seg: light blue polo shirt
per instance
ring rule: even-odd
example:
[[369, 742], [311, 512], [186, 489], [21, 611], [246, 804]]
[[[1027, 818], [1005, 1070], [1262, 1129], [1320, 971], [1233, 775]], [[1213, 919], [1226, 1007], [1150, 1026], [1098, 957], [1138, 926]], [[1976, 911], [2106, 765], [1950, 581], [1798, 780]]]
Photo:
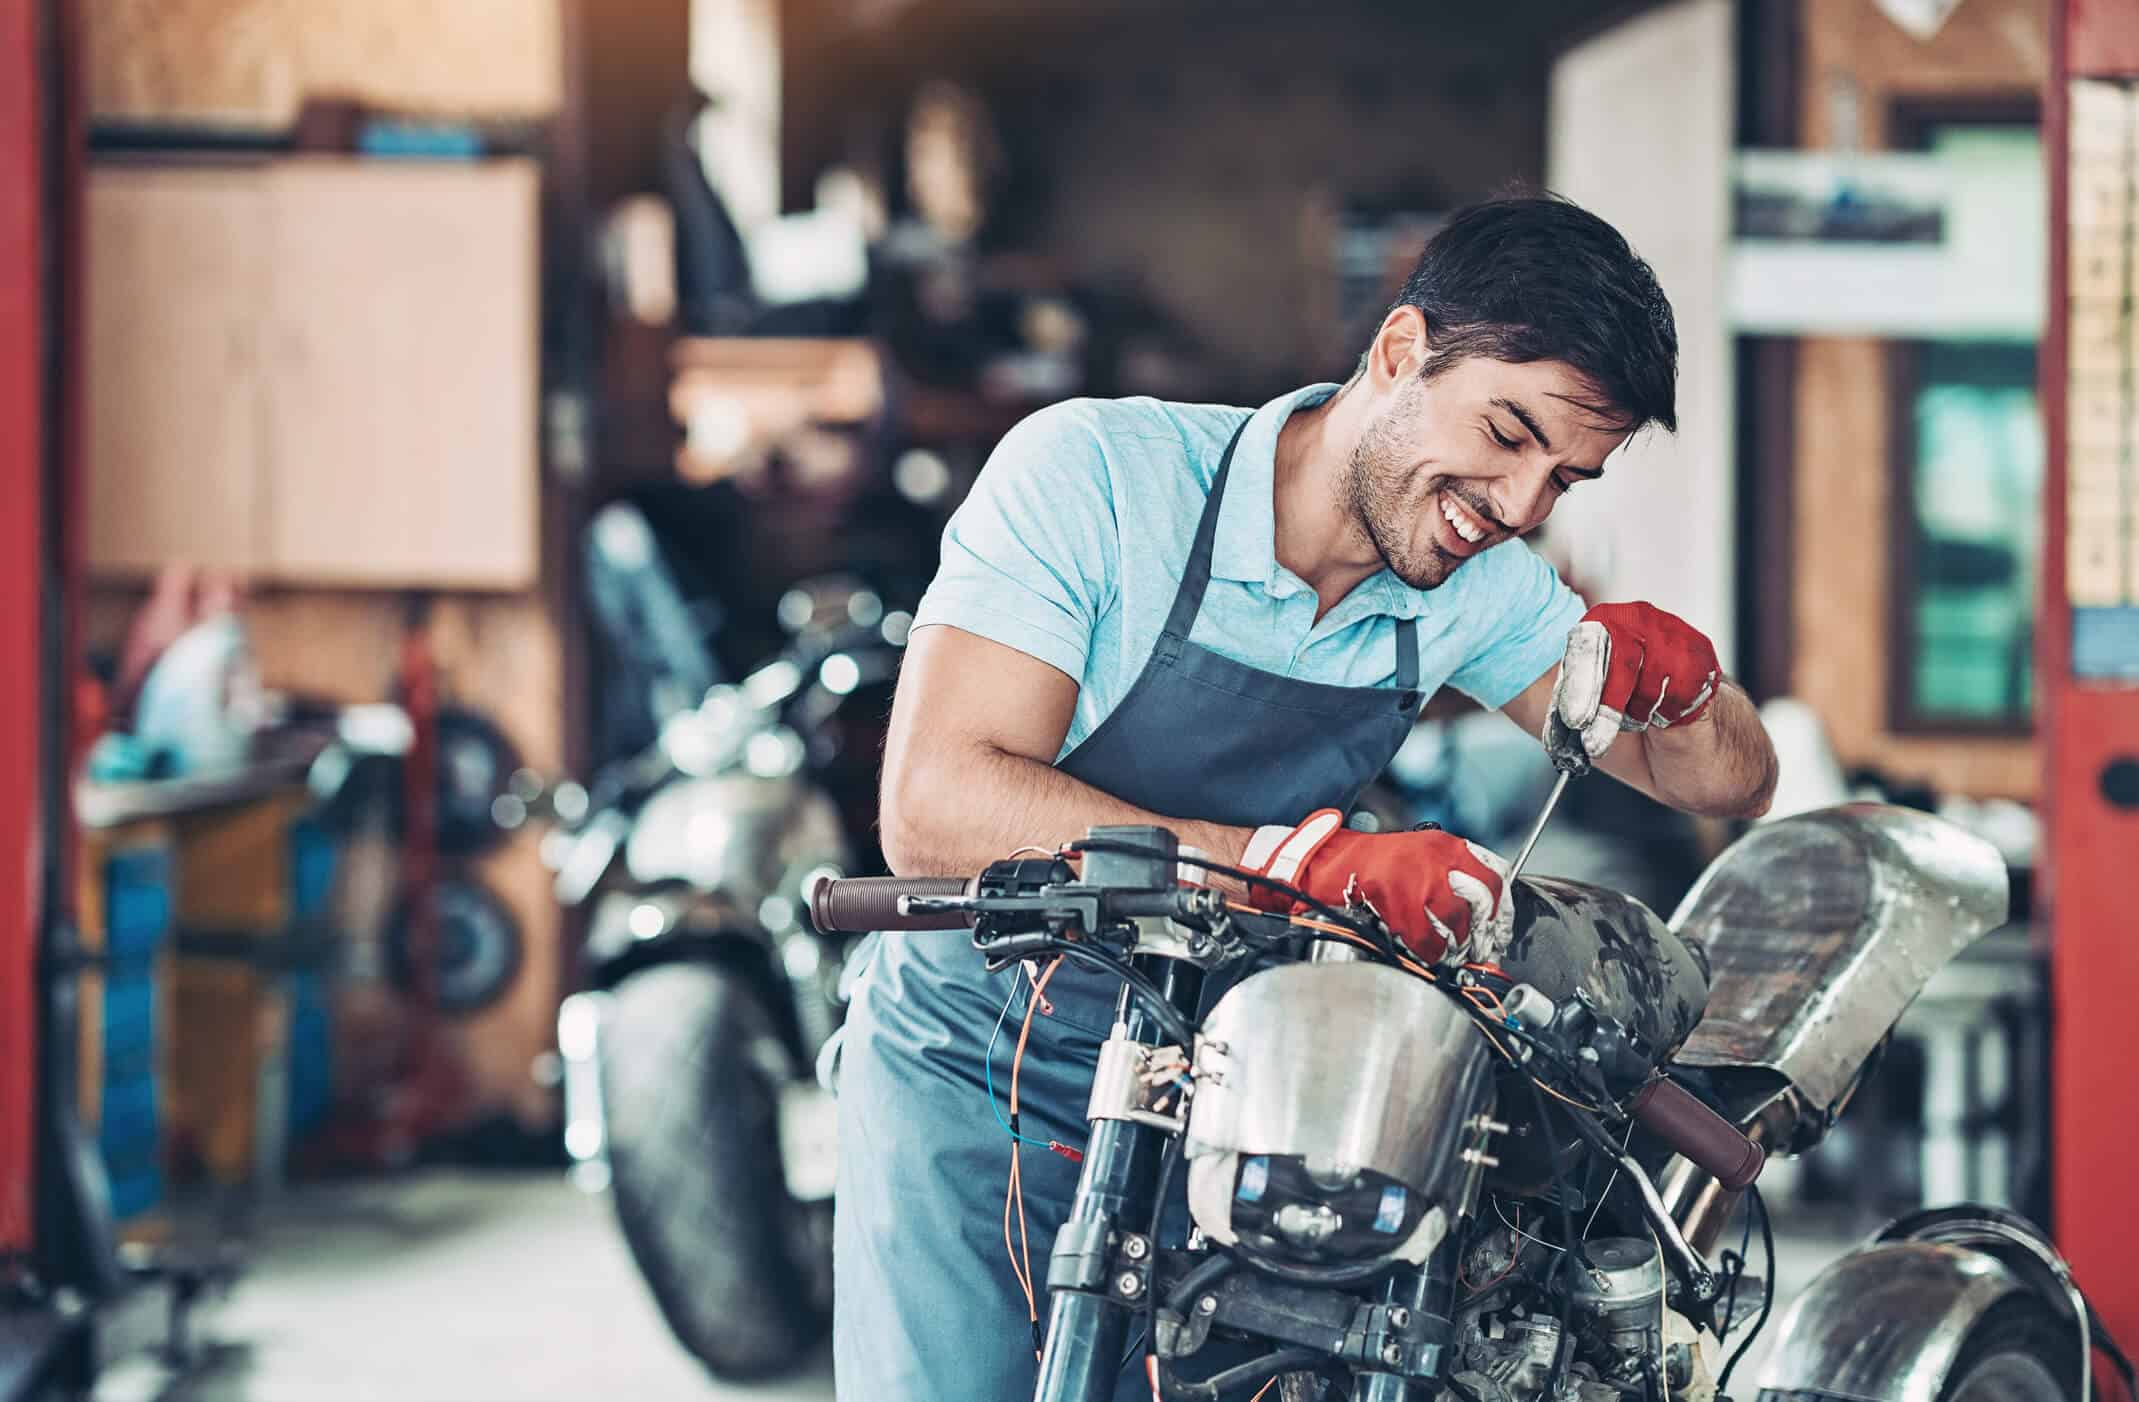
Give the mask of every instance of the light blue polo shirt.
[[1274, 460], [1279, 430], [1294, 408], [1320, 404], [1339, 387], [1322, 383], [1277, 398], [1257, 410], [1134, 399], [1066, 401], [1034, 413], [1003, 437], [944, 533], [940, 569], [918, 608], [915, 626], [949, 624], [1033, 656], [1079, 681], [1079, 694], [1062, 755], [1095, 730], [1127, 693], [1153, 651], [1179, 585], [1209, 488], [1231, 434], [1248, 418], [1233, 460], [1215, 537], [1212, 577], [1190, 640], [1245, 665], [1302, 680], [1353, 687], [1394, 685], [1396, 619], [1417, 618], [1422, 692], [1447, 684], [1496, 710], [1556, 665], [1585, 605], [1520, 541], [1504, 542], [1463, 563], [1432, 591], [1413, 590], [1386, 569], [1366, 579], [1318, 622], [1316, 591], [1277, 561], [1274, 544]]

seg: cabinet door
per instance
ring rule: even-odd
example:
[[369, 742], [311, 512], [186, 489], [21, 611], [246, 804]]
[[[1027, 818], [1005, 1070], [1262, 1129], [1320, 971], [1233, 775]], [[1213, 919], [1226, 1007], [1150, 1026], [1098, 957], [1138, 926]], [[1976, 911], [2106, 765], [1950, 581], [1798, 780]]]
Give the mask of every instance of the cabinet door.
[[272, 244], [266, 363], [269, 417], [265, 504], [269, 569], [280, 579], [327, 584], [516, 589], [533, 584], [537, 565], [538, 195], [535, 166], [522, 160], [439, 166], [323, 159], [277, 162], [269, 174]]
[[259, 169], [155, 169], [108, 166], [91, 169], [86, 186], [85, 488], [87, 564], [93, 573], [141, 575], [173, 561], [251, 571], [260, 561], [261, 523], [255, 509], [262, 450], [263, 404], [257, 361], [257, 311], [264, 293], [265, 189]]

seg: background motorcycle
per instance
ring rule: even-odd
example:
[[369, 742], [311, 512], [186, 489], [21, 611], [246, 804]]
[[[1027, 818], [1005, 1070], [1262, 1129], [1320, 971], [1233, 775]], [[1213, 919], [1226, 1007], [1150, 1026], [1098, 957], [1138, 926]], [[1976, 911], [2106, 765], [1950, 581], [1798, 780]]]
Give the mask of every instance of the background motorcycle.
[[789, 592], [779, 610], [792, 639], [781, 655], [733, 685], [713, 680], [686, 705], [681, 699], [719, 670], [692, 642], [702, 631], [650, 551], [640, 551], [629, 523], [596, 523], [598, 611], [620, 654], [638, 659], [659, 736], [645, 751], [602, 770], [580, 799], [550, 805], [562, 824], [546, 841], [561, 902], [589, 908], [583, 991], [561, 1005], [557, 1037], [565, 1068], [566, 1145], [584, 1185], [611, 1190], [625, 1239], [675, 1335], [717, 1375], [748, 1378], [791, 1367], [827, 1327], [830, 1304], [831, 1199], [835, 1156], [832, 1104], [811, 1073], [815, 1055], [844, 1015], [837, 988], [847, 941], [811, 928], [805, 893], [810, 883], [878, 859], [866, 836], [877, 743], [907, 623], [855, 580], [816, 580]]
[[[1829, 1129], [1891, 1025], [1937, 967], [2006, 917], [2006, 869], [1988, 845], [1924, 813], [1854, 804], [1760, 826], [1715, 861], [1668, 925], [1634, 899], [1576, 881], [1514, 880], [1515, 936], [1493, 961], [1422, 966], [1363, 908], [1273, 918], [1178, 880], [1194, 866], [1163, 828], [1097, 829], [1081, 844], [1081, 876], [1058, 858], [998, 863], [977, 879], [831, 881], [815, 895], [820, 928], [973, 928], [989, 961], [1062, 957], [1124, 978], [1123, 1014], [1097, 1060], [1079, 1189], [1049, 1264], [1050, 1318], [1036, 1396], [1043, 1402], [1100, 1402], [1135, 1365], [1168, 1400], [1263, 1395], [1384, 1402], [1449, 1393], [1463, 1402], [1712, 1400], [1770, 1314], [1765, 1289], [1744, 1274], [1744, 1248], [1709, 1261], [1741, 1195], [1773, 1261], [1773, 1233], [1754, 1184], [1766, 1153], [1803, 1153]], [[2131, 1377], [2046, 1238], [2017, 1216], [1959, 1207], [1903, 1219], [1827, 1270], [1789, 1309], [1758, 1385], [1762, 1397], [2035, 1402], [2088, 1397], [2096, 1346]], [[1184, 1166], [1195, 1237], [1162, 1232], [1160, 1206]]]

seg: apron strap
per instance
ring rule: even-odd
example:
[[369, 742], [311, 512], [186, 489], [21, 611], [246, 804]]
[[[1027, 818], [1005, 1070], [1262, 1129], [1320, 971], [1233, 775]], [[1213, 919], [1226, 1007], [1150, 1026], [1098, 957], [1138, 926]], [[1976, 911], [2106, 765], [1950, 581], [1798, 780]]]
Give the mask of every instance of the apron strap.
[[1161, 636], [1185, 643], [1199, 613], [1209, 579], [1224, 490], [1235, 450], [1249, 420], [1244, 420], [1228, 443], [1212, 483], [1182, 578]]
[[1396, 621], [1396, 668], [1395, 685], [1398, 690], [1405, 693], [1415, 692], [1418, 688], [1420, 673], [1420, 659], [1415, 618], [1405, 617]]
[[[1216, 533], [1231, 462], [1249, 421], [1244, 420], [1227, 444], [1200, 517], [1193, 545], [1162, 633], [1161, 649], [1186, 643], [1198, 615], [1210, 577]], [[1398, 692], [1411, 693], [1419, 689], [1420, 665], [1416, 620], [1408, 617], [1397, 620], [1395, 685]]]

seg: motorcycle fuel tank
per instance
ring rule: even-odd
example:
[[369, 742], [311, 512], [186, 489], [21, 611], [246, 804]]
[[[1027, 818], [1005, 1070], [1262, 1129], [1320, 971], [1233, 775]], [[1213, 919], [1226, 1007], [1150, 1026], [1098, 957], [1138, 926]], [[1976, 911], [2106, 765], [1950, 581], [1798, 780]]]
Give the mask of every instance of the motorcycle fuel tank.
[[1514, 935], [1498, 963], [1511, 978], [1534, 986], [1558, 1004], [1580, 993], [1599, 1017], [1613, 1020], [1637, 1038], [1652, 1067], [1666, 1061], [1701, 1021], [1709, 992], [1708, 970], [1700, 950], [1679, 936], [1642, 902], [1610, 889], [1569, 880], [1524, 876], [1514, 882]]

